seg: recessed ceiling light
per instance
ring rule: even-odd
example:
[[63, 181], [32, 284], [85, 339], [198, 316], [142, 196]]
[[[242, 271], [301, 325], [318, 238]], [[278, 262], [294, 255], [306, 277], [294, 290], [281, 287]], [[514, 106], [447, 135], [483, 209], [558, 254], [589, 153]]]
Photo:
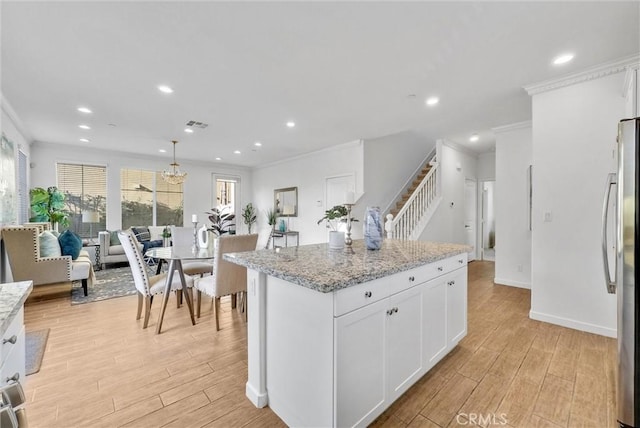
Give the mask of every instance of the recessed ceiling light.
[[159, 149], [159, 152], [162, 153], [166, 153], [166, 149]]
[[174, 92], [174, 90], [170, 87], [166, 85], [160, 85], [157, 87], [161, 92], [169, 94]]
[[108, 126], [111, 127], [115, 127], [118, 125], [111, 123], [109, 123]]
[[81, 124], [83, 125], [79, 125], [79, 128], [86, 130], [92, 129], [91, 128], [91, 127], [87, 125]]
[[292, 121], [288, 121], [286, 124], [287, 127], [291, 128], [295, 127], [295, 122]]
[[553, 64], [556, 65], [561, 65], [567, 63], [573, 59], [574, 55], [570, 53], [566, 54], [564, 54], [557, 57], [553, 60]]
[[263, 146], [262, 145], [262, 143], [258, 141], [257, 140], [254, 144], [254, 146], [259, 147]]
[[439, 98], [437, 97], [431, 97], [426, 100], [426, 105], [431, 106], [433, 106], [439, 103]]
[[470, 142], [476, 142], [480, 139], [479, 138], [478, 134], [472, 134], [470, 138], [469, 139]]
[[190, 128], [186, 128], [185, 127], [184, 132], [189, 133], [193, 133], [194, 131], [194, 130]]
[[216, 156], [215, 160], [219, 161], [223, 159], [221, 157], [217, 157]]
[[92, 113], [92, 112], [89, 108], [85, 107], [79, 107], [76, 109], [80, 112], [88, 114]]
[[241, 154], [241, 151], [237, 150], [236, 150], [232, 153], [237, 154]]
[[86, 143], [90, 142], [90, 140], [85, 138], [80, 138], [79, 141], [82, 142]]

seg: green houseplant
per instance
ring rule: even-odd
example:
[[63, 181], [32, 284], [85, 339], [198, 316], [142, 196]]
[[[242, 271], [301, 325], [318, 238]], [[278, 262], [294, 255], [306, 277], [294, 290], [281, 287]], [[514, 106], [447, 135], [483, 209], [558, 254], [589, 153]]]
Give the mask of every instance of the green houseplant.
[[[334, 249], [339, 249], [344, 247], [345, 239], [344, 232], [338, 230], [338, 223], [347, 222], [348, 211], [346, 207], [341, 205], [337, 205], [325, 211], [325, 215], [317, 222], [318, 226], [321, 222], [326, 222], [326, 227], [331, 230], [329, 234], [329, 248]], [[358, 220], [352, 217], [349, 219], [353, 222], [358, 221]]]
[[265, 248], [268, 249], [275, 230], [275, 226], [277, 222], [277, 216], [276, 212], [272, 209], [268, 209], [265, 214], [267, 218], [268, 225], [270, 226], [270, 233]]
[[29, 220], [35, 222], [50, 222], [53, 228], [57, 229], [58, 225], [65, 227], [69, 226], [68, 212], [65, 209], [65, 195], [61, 192], [54, 185], [46, 189], [39, 187], [30, 189], [30, 202], [31, 210], [33, 215]]
[[249, 203], [244, 207], [242, 215], [244, 222], [248, 227], [248, 233], [251, 234], [252, 225], [256, 222], [257, 218], [257, 214], [255, 209], [252, 204], [253, 203]]
[[235, 227], [235, 223], [233, 221], [236, 215], [231, 212], [229, 207], [224, 207], [220, 208], [212, 208], [211, 212], [206, 212], [211, 223], [211, 227], [207, 229], [212, 232], [217, 236], [222, 235], [226, 233], [233, 234], [232, 228]]

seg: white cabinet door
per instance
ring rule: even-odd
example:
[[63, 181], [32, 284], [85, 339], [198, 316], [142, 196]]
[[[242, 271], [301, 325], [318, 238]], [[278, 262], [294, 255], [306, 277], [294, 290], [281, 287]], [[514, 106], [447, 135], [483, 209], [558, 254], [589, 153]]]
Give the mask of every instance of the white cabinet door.
[[448, 349], [448, 343], [446, 330], [447, 318], [447, 284], [444, 279], [440, 278], [435, 280], [429, 281], [422, 285], [423, 289], [423, 310], [424, 348], [424, 363], [427, 369], [433, 367], [446, 353]]
[[422, 312], [423, 314], [422, 287], [417, 286], [390, 297], [386, 313], [387, 323], [387, 352], [388, 358], [387, 365], [389, 392], [389, 399], [393, 401], [411, 386], [422, 375], [423, 360], [422, 353], [423, 349]]
[[444, 278], [447, 288], [447, 336], [449, 347], [455, 346], [467, 333], [467, 282], [466, 269], [461, 269], [449, 275]]
[[336, 415], [335, 426], [348, 427], [367, 424], [386, 407], [385, 362], [385, 348], [388, 299], [371, 304], [335, 319], [335, 403]]

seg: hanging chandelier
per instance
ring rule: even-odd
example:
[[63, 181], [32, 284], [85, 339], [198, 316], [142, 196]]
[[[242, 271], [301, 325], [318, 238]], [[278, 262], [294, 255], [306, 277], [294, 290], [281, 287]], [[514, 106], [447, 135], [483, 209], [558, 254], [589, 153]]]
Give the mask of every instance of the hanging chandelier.
[[173, 163], [170, 164], [172, 170], [164, 170], [161, 174], [164, 181], [172, 185], [181, 184], [185, 181], [187, 174], [186, 172], [180, 172], [179, 165], [176, 161], [175, 154], [175, 147], [178, 142], [174, 140], [172, 141], [173, 145]]

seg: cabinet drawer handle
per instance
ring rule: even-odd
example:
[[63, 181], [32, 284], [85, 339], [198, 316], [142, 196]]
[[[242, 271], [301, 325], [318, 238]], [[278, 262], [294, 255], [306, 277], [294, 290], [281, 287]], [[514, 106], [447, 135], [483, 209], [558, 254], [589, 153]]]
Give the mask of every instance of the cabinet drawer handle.
[[398, 312], [398, 308], [396, 307], [394, 307], [393, 310], [394, 313], [397, 313]]
[[372, 292], [370, 291], [366, 291], [364, 294], [365, 298], [368, 298], [372, 297]]
[[458, 261], [461, 265], [462, 263], [463, 265], [464, 261], [463, 259], [459, 259]]
[[455, 283], [455, 282], [453, 279], [451, 282], [450, 280], [447, 284], [450, 286], [454, 285]]
[[15, 334], [8, 339], [3, 339], [3, 341], [2, 343], [4, 344], [8, 343], [15, 344], [17, 340], [17, 336]]
[[438, 272], [439, 271], [443, 271], [443, 267], [442, 266], [438, 266], [440, 267], [437, 267]]
[[20, 377], [20, 375], [17, 371], [13, 376], [9, 377], [8, 376], [5, 380], [7, 383], [12, 381], [14, 382], [18, 382]]
[[393, 313], [393, 309], [390, 309], [386, 311], [387, 315], [393, 315], [394, 311]]
[[410, 283], [411, 282], [415, 281], [415, 277], [414, 276], [410, 276], [409, 279]]

